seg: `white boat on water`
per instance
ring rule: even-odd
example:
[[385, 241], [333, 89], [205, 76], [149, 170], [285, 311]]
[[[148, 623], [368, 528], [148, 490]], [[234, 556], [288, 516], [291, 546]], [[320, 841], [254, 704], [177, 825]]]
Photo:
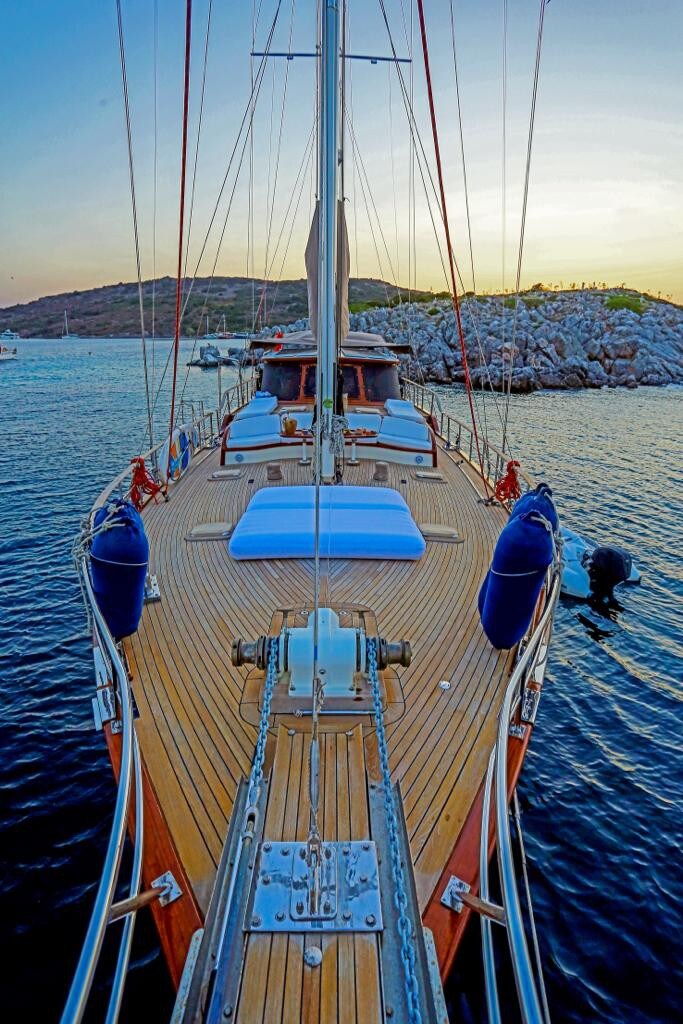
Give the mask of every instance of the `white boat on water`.
[[0, 333], [0, 343], [19, 340], [20, 336], [17, 332], [15, 332], [8, 328]]
[[[149, 906], [178, 995], [173, 1020], [181, 1024], [259, 1024], [270, 1018], [285, 1024], [446, 1024], [443, 981], [457, 964], [469, 915], [480, 913], [484, 973], [490, 1020], [500, 1019], [496, 981], [506, 939], [524, 1024], [544, 1024], [541, 956], [532, 965], [513, 859], [509, 807], [536, 722], [560, 581], [558, 519], [548, 486], [534, 483], [510, 452], [491, 445], [472, 398], [431, 86], [430, 117], [441, 199], [433, 226], [450, 257], [449, 285], [471, 412], [470, 425], [444, 413], [437, 394], [401, 374], [399, 356], [412, 354], [410, 342], [349, 329], [350, 254], [345, 216], [344, 74], [348, 58], [340, 0], [324, 0], [307, 31], [318, 31], [316, 110], [317, 178], [310, 181], [310, 228], [305, 256], [310, 328], [251, 341], [254, 359], [225, 392], [217, 376], [217, 408], [185, 420], [182, 396], [175, 400], [182, 322], [185, 188], [181, 186], [178, 271], [168, 432], [153, 444], [152, 404], [148, 405], [150, 450], [131, 449], [89, 513], [74, 550], [92, 629], [97, 688], [92, 699], [96, 726], [102, 728], [119, 786], [104, 867], [62, 1022], [81, 1024], [109, 922], [124, 918], [107, 1019], [118, 1020], [136, 913]], [[121, 855], [127, 832], [134, 837], [131, 883], [119, 900]], [[189, 105], [191, 11], [187, 5], [184, 110]], [[491, 900], [488, 859], [496, 848], [501, 902]], [[418, 7], [427, 82], [431, 83], [421, 0]], [[182, 168], [187, 158], [187, 115], [183, 116]], [[502, 940], [494, 950], [491, 919], [499, 923]], [[207, 344], [199, 352], [216, 360], [221, 352]], [[126, 96], [123, 30], [119, 40]]]
[[[1, 344], [0, 345], [0, 362], [3, 362], [16, 359], [17, 357], [17, 351], [16, 347], [11, 349]], [[5, 335], [0, 335], [1, 337]]]
[[64, 315], [64, 331], [61, 337], [62, 340], [75, 339], [81, 337], [76, 333], [70, 333], [68, 325], [68, 321], [67, 312], [65, 308]]

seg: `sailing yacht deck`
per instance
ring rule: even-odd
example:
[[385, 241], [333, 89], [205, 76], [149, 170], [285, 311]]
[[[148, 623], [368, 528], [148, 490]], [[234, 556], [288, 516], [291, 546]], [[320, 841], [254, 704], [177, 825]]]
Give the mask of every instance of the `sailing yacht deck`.
[[[266, 464], [244, 465], [236, 478], [211, 479], [220, 462], [217, 450], [196, 457], [188, 473], [171, 490], [169, 503], [149, 504], [143, 515], [150, 542], [150, 570], [158, 576], [162, 601], [146, 605], [138, 633], [124, 642], [139, 714], [136, 725], [144, 761], [174, 842], [203, 912], [208, 906], [239, 779], [249, 774], [257, 734], [245, 684], [250, 671], [231, 665], [232, 638], [266, 635], [278, 610], [311, 604], [313, 560], [234, 561], [224, 540], [188, 541], [192, 528], [204, 523], [236, 523], [256, 489], [268, 486]], [[481, 482], [472, 468], [439, 442], [438, 471], [444, 479], [429, 479], [413, 467], [390, 464], [388, 483], [405, 497], [418, 524], [441, 524], [456, 528], [460, 542], [429, 540], [421, 561], [334, 560], [325, 568], [329, 603], [370, 608], [383, 636], [408, 639], [414, 648], [412, 664], [399, 672], [402, 694], [386, 715], [392, 777], [400, 782], [421, 910], [427, 905], [482, 781], [495, 736], [496, 718], [510, 664], [510, 654], [493, 650], [482, 632], [475, 602], [505, 515], [499, 507], [482, 504]], [[339, 802], [344, 795], [339, 773], [347, 772], [340, 745], [355, 749], [362, 734], [369, 773], [376, 755], [371, 715], [322, 717], [322, 749], [336, 758]], [[272, 766], [279, 729], [278, 758], [283, 744], [303, 746], [298, 734], [308, 729], [307, 719], [275, 715], [266, 757], [266, 772]], [[294, 460], [282, 462], [283, 484], [310, 483], [311, 468]], [[372, 485], [373, 462], [345, 467], [345, 484]], [[280, 822], [283, 840], [299, 836], [297, 801]], [[355, 806], [346, 796], [350, 808], [336, 810], [337, 825]], [[286, 805], [290, 797], [272, 792], [269, 799]]]

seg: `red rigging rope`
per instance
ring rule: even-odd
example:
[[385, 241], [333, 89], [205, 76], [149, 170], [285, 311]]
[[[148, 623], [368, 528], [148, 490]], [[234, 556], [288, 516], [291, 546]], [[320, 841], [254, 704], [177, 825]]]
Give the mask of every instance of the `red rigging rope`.
[[472, 395], [470, 376], [458, 297], [454, 256], [451, 241], [443, 174], [430, 69], [423, 0], [417, 0], [417, 4], [428, 97], [438, 179], [442, 217], [444, 226], [451, 281], [453, 305], [457, 326], [464, 372], [466, 388], [481, 475], [487, 497], [489, 488], [484, 468]]
[[188, 125], [191, 36], [192, 0], [187, 0], [186, 5], [185, 52], [184, 73], [183, 120], [182, 136], [179, 228], [178, 261], [176, 292], [173, 370], [173, 375], [169, 430], [168, 459], [166, 469], [167, 481], [170, 475], [171, 452], [175, 413], [175, 404], [181, 318], [184, 220]]
[[516, 460], [512, 459], [507, 462], [505, 474], [497, 481], [494, 491], [494, 495], [497, 500], [502, 503], [506, 501], [516, 501], [521, 495], [521, 488], [519, 483], [517, 470], [520, 468], [520, 463]]
[[145, 496], [153, 498], [156, 504], [156, 497], [162, 490], [161, 486], [148, 471], [145, 465], [144, 458], [141, 456], [130, 460], [133, 467], [131, 484], [129, 493], [130, 499], [137, 510], [141, 511], [145, 503]]

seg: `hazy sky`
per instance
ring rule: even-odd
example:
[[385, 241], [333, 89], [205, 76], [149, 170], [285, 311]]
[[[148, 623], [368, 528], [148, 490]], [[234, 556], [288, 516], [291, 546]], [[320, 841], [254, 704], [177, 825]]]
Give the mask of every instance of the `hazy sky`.
[[[546, 15], [522, 281], [622, 283], [683, 299], [683, 0], [551, 0]], [[114, 0], [3, 0], [0, 22], [0, 135], [0, 305], [58, 292], [135, 279], [135, 271]], [[410, 253], [410, 143], [399, 83], [393, 66], [352, 62], [348, 92], [358, 156], [347, 138], [346, 190], [353, 273], [441, 289], [445, 284], [419, 171], [415, 189], [415, 264]], [[253, 181], [253, 262], [256, 275], [300, 277], [315, 178], [305, 155], [314, 112], [314, 61], [268, 61], [254, 120]], [[503, 278], [501, 158], [502, 0], [453, 0], [477, 289], [500, 289]], [[252, 0], [214, 0], [188, 268], [193, 272], [249, 95]], [[175, 274], [184, 0], [159, 0], [156, 274]], [[123, 0], [144, 276], [153, 276], [153, 0]], [[539, 0], [509, 0], [508, 152], [505, 286], [513, 287]], [[468, 288], [471, 284], [450, 33], [449, 0], [425, 0], [456, 255]], [[249, 146], [233, 165], [199, 272], [209, 274], [218, 251], [217, 273], [247, 274], [249, 223]], [[310, 50], [315, 43], [315, 3], [302, 0], [283, 0], [272, 48]], [[391, 53], [377, 0], [350, 1], [350, 52]], [[195, 0], [189, 172], [192, 177], [208, 0]], [[433, 159], [416, 16], [413, 12], [415, 116], [431, 166]], [[410, 53], [410, 0], [385, 0], [398, 54]], [[256, 47], [263, 46], [278, 0], [262, 0]], [[234, 196], [220, 250], [218, 244], [233, 188]]]

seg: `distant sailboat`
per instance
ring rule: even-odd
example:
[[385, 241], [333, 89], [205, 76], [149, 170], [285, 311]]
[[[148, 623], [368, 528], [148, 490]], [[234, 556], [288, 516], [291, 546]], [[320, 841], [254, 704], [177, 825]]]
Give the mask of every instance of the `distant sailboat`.
[[78, 334], [69, 332], [67, 312], [65, 308], [64, 315], [64, 331], [61, 337], [62, 340], [75, 339], [80, 337]]
[[206, 331], [203, 337], [203, 340], [216, 340], [219, 336], [217, 332], [210, 332], [209, 327], [209, 317], [207, 314], [206, 319]]

